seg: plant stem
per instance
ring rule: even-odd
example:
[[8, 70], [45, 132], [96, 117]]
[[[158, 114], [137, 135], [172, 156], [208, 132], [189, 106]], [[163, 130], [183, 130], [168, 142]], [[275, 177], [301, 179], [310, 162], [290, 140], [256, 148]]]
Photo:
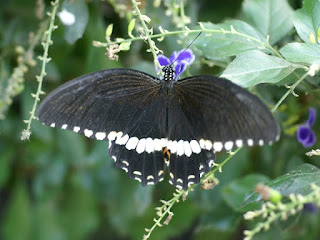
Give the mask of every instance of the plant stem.
[[36, 118], [35, 113], [37, 105], [40, 100], [40, 94], [44, 94], [41, 89], [42, 89], [42, 85], [44, 76], [46, 76], [46, 64], [51, 60], [48, 56], [48, 54], [49, 46], [53, 44], [52, 43], [51, 36], [53, 31], [57, 26], [54, 25], [55, 18], [56, 14], [59, 4], [59, 0], [54, 1], [56, 2], [51, 2], [51, 3], [53, 7], [52, 12], [48, 14], [50, 18], [49, 28], [48, 29], [45, 33], [46, 37], [46, 39], [45, 43], [43, 43], [44, 52], [42, 57], [39, 57], [42, 62], [42, 64], [40, 76], [36, 77], [38, 82], [39, 82], [37, 90], [38, 91], [34, 94], [31, 95], [35, 98], [32, 109], [30, 113], [30, 118], [27, 120], [24, 121], [27, 123], [27, 128], [22, 131], [21, 140], [25, 140], [30, 138], [31, 132], [31, 126], [32, 120]]

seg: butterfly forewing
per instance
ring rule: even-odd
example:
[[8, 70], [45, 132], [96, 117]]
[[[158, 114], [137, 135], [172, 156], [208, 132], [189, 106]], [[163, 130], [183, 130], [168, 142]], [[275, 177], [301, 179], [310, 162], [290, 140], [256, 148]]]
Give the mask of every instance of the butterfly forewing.
[[[140, 180], [143, 185], [151, 183], [156, 183], [162, 179], [164, 166], [162, 147], [160, 139], [164, 137], [163, 130], [167, 128], [165, 127], [166, 119], [166, 109], [163, 101], [159, 93], [160, 89], [159, 80], [147, 74], [138, 71], [125, 69], [111, 69], [89, 74], [71, 81], [61, 86], [52, 92], [42, 103], [39, 108], [38, 113], [39, 120], [48, 126], [71, 130], [75, 132], [83, 134], [88, 137], [100, 140], [109, 140], [109, 152], [111, 157], [116, 161], [116, 165], [126, 171], [130, 177]], [[159, 141], [152, 141], [157, 138]], [[149, 143], [148, 147], [145, 142]]]
[[157, 79], [147, 74], [132, 70], [118, 69], [110, 69], [86, 75], [71, 81], [61, 86], [51, 93], [41, 104], [38, 111], [38, 116], [41, 122], [47, 125], [60, 128], [72, 130], [92, 138], [97, 138], [101, 140], [103, 136], [107, 137], [110, 132], [113, 131], [126, 133], [139, 122], [142, 115], [147, 107], [155, 101], [159, 96], [159, 91], [160, 87], [156, 83]]
[[[215, 151], [227, 150], [244, 145], [261, 145], [270, 143], [276, 140], [279, 136], [279, 126], [268, 109], [257, 97], [245, 90], [229, 81], [215, 77], [209, 76], [195, 76], [178, 81], [174, 86], [175, 94], [175, 101], [179, 103], [181, 114], [183, 113], [186, 119], [181, 125], [176, 125], [182, 129], [175, 129], [168, 134], [177, 135], [185, 129], [191, 129], [186, 133], [185, 137], [191, 137], [200, 141], [201, 148], [212, 149]], [[171, 112], [173, 121], [176, 113]]]

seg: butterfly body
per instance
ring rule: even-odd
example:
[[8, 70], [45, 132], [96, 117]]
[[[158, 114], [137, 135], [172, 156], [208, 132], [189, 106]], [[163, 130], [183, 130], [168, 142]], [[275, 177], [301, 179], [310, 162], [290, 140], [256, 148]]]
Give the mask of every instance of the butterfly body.
[[160, 79], [139, 71], [128, 69], [109, 69], [89, 74], [73, 80], [61, 86], [48, 95], [39, 107], [38, 114], [40, 121], [48, 126], [68, 129], [94, 139], [109, 141], [109, 154], [115, 161], [116, 166], [125, 170], [130, 177], [139, 181], [144, 185], [155, 184], [163, 179], [166, 165], [168, 166], [170, 183], [179, 188], [186, 189], [194, 183], [198, 183], [203, 175], [209, 171], [215, 159], [215, 152], [243, 146], [261, 145], [275, 141], [279, 138], [279, 126], [265, 105], [254, 95], [226, 80], [211, 76], [195, 76], [179, 80], [175, 79], [172, 68], [166, 68], [164, 72], [164, 78]]

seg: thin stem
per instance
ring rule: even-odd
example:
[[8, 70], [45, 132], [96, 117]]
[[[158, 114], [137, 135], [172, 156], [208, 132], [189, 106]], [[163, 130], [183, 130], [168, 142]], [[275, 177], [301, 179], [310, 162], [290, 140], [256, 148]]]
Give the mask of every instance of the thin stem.
[[182, 28], [186, 27], [185, 26], [185, 19], [184, 4], [184, 0], [179, 0], [180, 2], [180, 6], [179, 4], [180, 8], [180, 14], [182, 21]]
[[[261, 48], [267, 48], [277, 56], [281, 56], [280, 53], [271, 46], [260, 40], [251, 36], [235, 31], [234, 29], [229, 31], [230, 30], [219, 29], [221, 30], [215, 30], [205, 29], [203, 26], [202, 29], [189, 30], [180, 30], [169, 32], [162, 33], [151, 35], [147, 34], [150, 39], [150, 40], [154, 38], [161, 38], [166, 36], [183, 34], [187, 34], [198, 33], [202, 32], [210, 34], [218, 33], [227, 34], [231, 34], [240, 36], [258, 43], [259, 44]], [[123, 42], [142, 40], [142, 37], [133, 37], [135, 38], [123, 39], [117, 41], [113, 41], [106, 43], [95, 41], [92, 43], [97, 47], [106, 47], [110, 45], [111, 44], [120, 44]]]
[[57, 28], [54, 24], [56, 14], [59, 4], [59, 0], [54, 1], [56, 2], [51, 2], [51, 3], [53, 7], [52, 12], [47, 14], [50, 16], [50, 21], [48, 30], [45, 32], [46, 38], [45, 44], [44, 42], [43, 44], [44, 52], [42, 57], [39, 57], [42, 62], [42, 64], [40, 76], [36, 77], [38, 82], [39, 82], [37, 90], [38, 91], [34, 94], [31, 95], [35, 98], [32, 109], [30, 113], [30, 118], [24, 121], [27, 123], [27, 128], [22, 131], [22, 134], [21, 139], [24, 140], [29, 139], [29, 138], [31, 134], [31, 126], [32, 120], [36, 118], [35, 113], [37, 105], [40, 100], [40, 95], [45, 93], [40, 89], [42, 89], [42, 85], [44, 76], [46, 76], [46, 64], [52, 59], [48, 57], [48, 53], [49, 47], [52, 43], [51, 37], [53, 30]]
[[[157, 54], [155, 50], [155, 42], [152, 40], [151, 39], [150, 30], [149, 30], [145, 20], [142, 15], [138, 6], [138, 2], [134, 0], [131, 0], [132, 3], [136, 13], [137, 14], [139, 18], [141, 23], [144, 30], [145, 37], [147, 40], [151, 50], [154, 60], [155, 65], [157, 66], [159, 70], [158, 73], [159, 74], [163, 77], [163, 72], [161, 71], [162, 67], [157, 59]], [[132, 41], [136, 38], [131, 38], [131, 42]], [[140, 38], [141, 40], [141, 37]]]
[[154, 219], [154, 223], [155, 222], [151, 228], [146, 232], [148, 232], [145, 236], [144, 234], [143, 240], [145, 240], [149, 238], [153, 231], [157, 226], [161, 226], [162, 225], [161, 223], [164, 217], [169, 215], [171, 209], [175, 203], [179, 201], [180, 197], [184, 194], [186, 194], [186, 191], [179, 191], [179, 192], [174, 194], [174, 197], [164, 204], [161, 208], [161, 210], [164, 209], [166, 209], [165, 210], [158, 219]]
[[282, 97], [272, 109], [271, 111], [274, 112], [282, 103], [287, 97], [290, 93], [293, 93], [295, 89], [309, 74], [308, 72], [306, 73], [298, 79], [299, 80], [295, 82], [290, 88]]

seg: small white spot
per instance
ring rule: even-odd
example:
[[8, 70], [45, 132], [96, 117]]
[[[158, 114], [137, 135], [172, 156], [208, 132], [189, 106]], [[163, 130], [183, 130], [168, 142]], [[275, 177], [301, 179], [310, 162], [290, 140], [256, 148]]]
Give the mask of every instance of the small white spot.
[[158, 176], [161, 176], [164, 172], [165, 171], [161, 170], [158, 172]]
[[180, 191], [183, 187], [180, 185], [176, 185], [176, 189], [177, 187]]
[[139, 177], [135, 177], [134, 179], [140, 182], [141, 182], [141, 179]]
[[154, 152], [154, 143], [153, 139], [149, 137], [149, 138], [146, 139], [146, 152], [149, 153]]
[[214, 160], [210, 160], [208, 164], [209, 167], [211, 168], [214, 164]]
[[161, 179], [160, 177], [158, 181], [160, 182], [164, 180], [163, 176]]
[[170, 172], [169, 176], [171, 177], [169, 178], [174, 178], [174, 176], [172, 172]]
[[122, 131], [118, 132], [117, 131], [116, 138], [118, 139], [122, 137], [123, 133]]
[[116, 160], [118, 159], [114, 156], [111, 157], [114, 159], [114, 162], [118, 161]]
[[147, 178], [147, 180], [154, 179], [153, 175], [149, 175]]
[[225, 142], [224, 146], [227, 151], [232, 149], [233, 145], [233, 142], [232, 141], [229, 141]]
[[183, 183], [183, 180], [180, 178], [179, 178], [175, 181], [182, 183]]
[[201, 179], [204, 174], [204, 172], [200, 172], [200, 177]]
[[177, 145], [177, 154], [178, 156], [182, 156], [184, 153], [184, 141], [183, 140], [179, 140], [178, 144]]
[[203, 166], [205, 165], [201, 164], [200, 163], [199, 170], [201, 170], [205, 167]]
[[273, 141], [269, 141], [268, 144], [271, 145], [273, 144]]
[[172, 180], [169, 180], [169, 182], [172, 186], [173, 184]]
[[223, 146], [222, 142], [214, 142], [213, 147], [216, 152], [218, 152], [222, 150]]
[[133, 174], [138, 175], [142, 176], [141, 175], [143, 174], [139, 171], [134, 171]]
[[186, 156], [190, 157], [192, 153], [191, 147], [188, 141], [184, 141], [184, 152]]
[[121, 168], [126, 172], [128, 172], [128, 168], [124, 167]]
[[129, 163], [126, 161], [122, 161], [122, 163], [123, 163], [127, 166], [129, 166]]
[[141, 139], [140, 139], [137, 145], [136, 150], [139, 154], [145, 151], [146, 141], [146, 140], [147, 139], [143, 138]]
[[190, 179], [194, 179], [195, 177], [195, 175], [189, 175], [188, 177], [188, 181]]
[[280, 135], [281, 134], [277, 135], [275, 140], [278, 141], [280, 139]]
[[101, 140], [105, 139], [106, 135], [106, 133], [104, 132], [97, 132], [95, 135], [95, 136], [97, 140]]
[[80, 127], [79, 126], [75, 126], [73, 129], [74, 132], [78, 133], [80, 131]]
[[66, 129], [68, 125], [67, 124], [63, 124], [61, 128], [62, 129]]
[[135, 149], [139, 141], [140, 140], [136, 137], [131, 137], [126, 144], [126, 145], [125, 147], [129, 150]]
[[201, 150], [199, 143], [195, 140], [191, 140], [190, 142], [190, 146], [193, 152], [194, 153], [198, 154], [202, 151]]
[[252, 139], [249, 139], [247, 140], [248, 146], [253, 146], [253, 140]]
[[170, 149], [171, 153], [176, 153], [177, 151], [177, 141], [168, 141], [168, 147], [167, 147], [169, 151]]
[[[123, 136], [122, 135], [122, 134], [121, 135], [121, 137], [117, 136], [117, 140], [115, 142], [116, 144], [121, 145], [125, 145], [127, 142], [129, 138], [128, 134], [127, 134]], [[121, 132], [120, 132], [119, 133], [123, 133]]]
[[112, 145], [112, 141], [109, 141], [108, 148], [110, 149]]
[[166, 157], [164, 160], [164, 161], [167, 167], [169, 167], [170, 163], [170, 159], [169, 161]]
[[163, 147], [162, 145], [162, 141], [160, 139], [156, 138], [153, 140], [154, 150], [157, 151], [161, 151]]
[[189, 187], [195, 183], [193, 181], [189, 181], [191, 182], [188, 182], [188, 187]]
[[153, 181], [149, 181], [148, 183], [147, 181], [147, 185], [154, 185], [154, 182]]
[[204, 139], [200, 139], [199, 143], [201, 148], [204, 149], [205, 149], [205, 140]]
[[167, 138], [162, 138], [161, 140], [161, 144], [163, 148], [166, 147], [167, 147], [168, 143], [168, 142]]
[[57, 14], [64, 25], [65, 25], [69, 26], [74, 24], [75, 22], [75, 15], [72, 13], [68, 11], [64, 8], [62, 11]]
[[108, 134], [108, 140], [112, 141], [116, 139], [117, 133], [118, 132], [112, 131]]
[[55, 123], [51, 123], [50, 127], [54, 128], [55, 127]]
[[206, 140], [205, 142], [205, 146], [206, 150], [211, 150], [213, 145], [212, 146], [212, 142], [210, 140]]
[[236, 143], [237, 147], [242, 147], [243, 145], [243, 141], [241, 139], [237, 139], [239, 140], [236, 140]]
[[85, 129], [84, 131], [84, 135], [89, 138], [93, 135], [93, 131], [88, 129]]
[[259, 141], [259, 145], [261, 146], [264, 145], [264, 142], [261, 138]]

